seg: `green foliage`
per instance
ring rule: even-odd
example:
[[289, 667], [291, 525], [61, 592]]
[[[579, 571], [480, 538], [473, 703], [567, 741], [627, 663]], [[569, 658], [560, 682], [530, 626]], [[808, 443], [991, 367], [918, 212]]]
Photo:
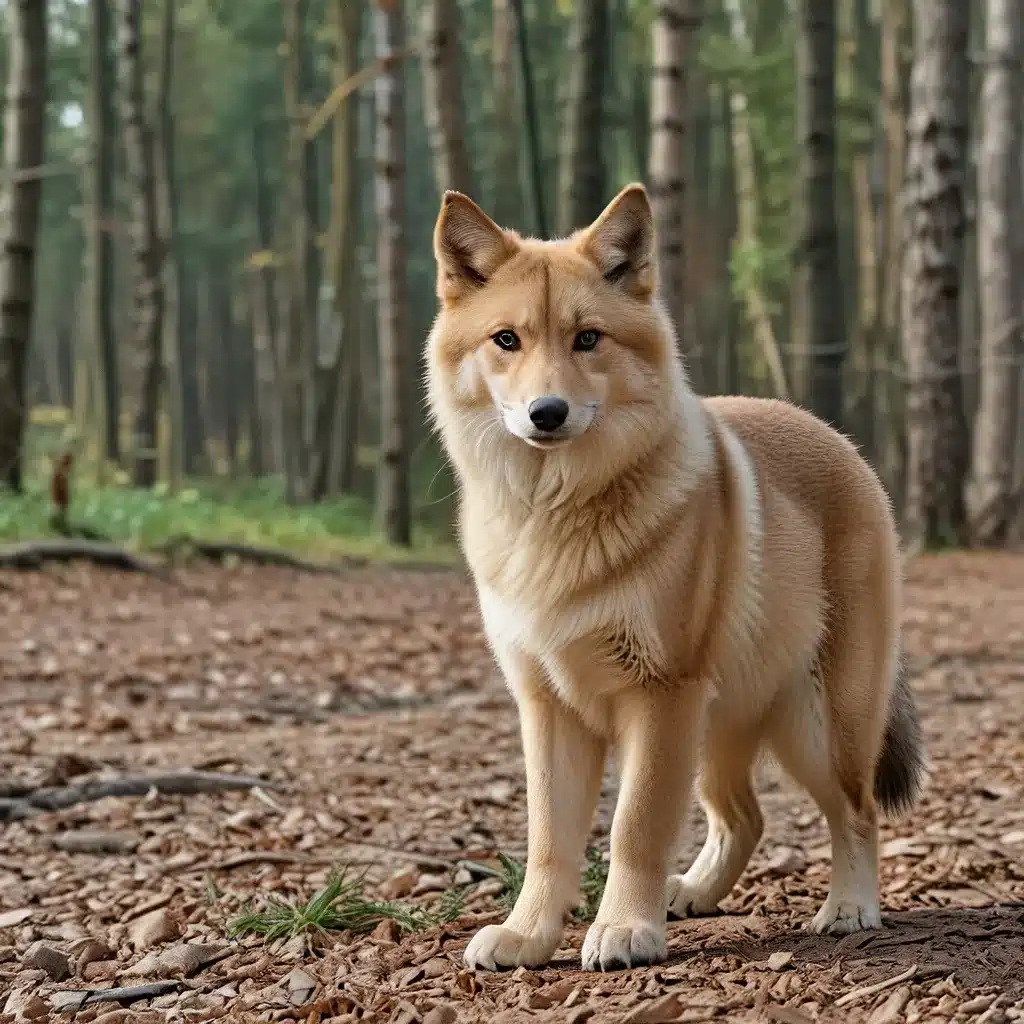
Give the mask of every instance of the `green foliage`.
[[574, 915], [577, 920], [587, 922], [595, 919], [604, 892], [610, 864], [596, 847], [587, 847], [586, 860], [581, 879], [581, 892], [585, 901], [576, 911]]
[[[150, 492], [117, 485], [76, 489], [68, 516], [71, 523], [97, 532], [118, 543], [134, 549], [154, 548], [177, 537], [238, 542], [284, 548], [327, 559], [347, 554], [400, 560], [405, 557], [435, 559], [443, 563], [454, 557], [450, 542], [439, 533], [420, 527], [412, 553], [404, 553], [385, 547], [376, 535], [371, 505], [359, 497], [347, 497], [299, 508], [285, 505], [281, 482], [274, 479], [230, 485], [206, 482], [171, 495], [161, 486]], [[49, 535], [49, 499], [40, 488], [21, 495], [3, 495], [0, 499], [0, 540], [9, 542], [30, 540]]]
[[504, 888], [499, 898], [499, 902], [509, 911], [513, 907], [521, 892], [525, 878], [526, 869], [524, 864], [500, 851], [497, 855], [501, 865], [502, 877]]
[[267, 899], [263, 908], [256, 911], [247, 909], [228, 925], [229, 937], [236, 938], [251, 934], [262, 935], [268, 943], [280, 938], [332, 930], [371, 931], [381, 920], [394, 920], [402, 931], [412, 932], [422, 930], [433, 923], [432, 918], [419, 908], [405, 906], [394, 902], [369, 900], [364, 896], [362, 876], [349, 881], [343, 869], [330, 877], [326, 886], [304, 903], [284, 901], [272, 896]]

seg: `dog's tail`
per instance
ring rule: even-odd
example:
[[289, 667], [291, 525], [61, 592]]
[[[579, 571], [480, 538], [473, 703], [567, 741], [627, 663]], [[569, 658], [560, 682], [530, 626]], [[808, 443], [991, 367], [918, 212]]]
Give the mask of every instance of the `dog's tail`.
[[922, 735], [918, 711], [906, 673], [903, 654], [899, 656], [897, 672], [890, 695], [888, 713], [881, 754], [876, 767], [874, 783], [874, 795], [882, 810], [889, 815], [896, 815], [911, 809], [919, 794], [924, 768], [924, 759]]

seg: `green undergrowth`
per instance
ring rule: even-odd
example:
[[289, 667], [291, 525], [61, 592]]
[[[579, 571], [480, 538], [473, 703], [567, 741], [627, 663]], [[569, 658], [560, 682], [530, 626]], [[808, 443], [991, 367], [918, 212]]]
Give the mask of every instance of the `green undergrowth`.
[[415, 932], [454, 920], [460, 916], [464, 907], [465, 893], [464, 888], [454, 888], [443, 893], [436, 905], [429, 907], [411, 906], [393, 901], [370, 900], [364, 893], [362, 875], [351, 879], [346, 870], [342, 869], [330, 877], [325, 887], [304, 902], [282, 900], [271, 896], [258, 911], [247, 908], [228, 925], [229, 937], [236, 938], [251, 934], [262, 935], [267, 942], [309, 933], [346, 930], [357, 932], [370, 931], [383, 920], [393, 920], [403, 932]]
[[[455, 548], [446, 530], [439, 524], [417, 524], [412, 549], [391, 548], [380, 537], [368, 501], [349, 496], [304, 506], [289, 506], [276, 480], [229, 485], [213, 483], [184, 486], [174, 494], [162, 486], [148, 491], [117, 485], [87, 487], [78, 483], [73, 489], [68, 519], [74, 528], [84, 529], [133, 550], [151, 550], [185, 536], [197, 540], [243, 543], [287, 550], [326, 561], [348, 555], [392, 562], [411, 560], [448, 564], [455, 561]], [[54, 535], [49, 520], [51, 509], [47, 493], [40, 486], [20, 495], [0, 491], [0, 542], [30, 541]]]
[[[364, 873], [354, 876], [344, 867], [331, 875], [325, 886], [305, 901], [289, 900], [270, 895], [256, 909], [248, 905], [227, 926], [229, 936], [261, 935], [268, 942], [299, 935], [331, 931], [369, 932], [384, 920], [393, 920], [402, 932], [412, 933], [454, 921], [462, 915], [471, 886], [454, 886], [443, 892], [433, 904], [425, 906], [369, 898], [364, 891]], [[573, 915], [576, 921], [586, 922], [594, 920], [604, 889], [608, 866], [598, 850], [589, 847], [581, 877], [582, 902]], [[503, 889], [496, 899], [505, 910], [510, 910], [521, 892], [525, 876], [525, 866], [514, 858], [498, 853]], [[215, 889], [207, 894], [209, 900], [216, 900], [219, 894]]]

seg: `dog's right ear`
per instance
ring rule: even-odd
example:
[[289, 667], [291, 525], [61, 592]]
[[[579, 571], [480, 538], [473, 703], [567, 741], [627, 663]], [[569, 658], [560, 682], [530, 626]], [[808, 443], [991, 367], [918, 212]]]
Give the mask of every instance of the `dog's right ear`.
[[515, 242], [469, 198], [461, 193], [449, 190], [445, 192], [434, 232], [434, 249], [438, 267], [437, 292], [439, 299], [446, 303], [454, 302], [467, 293], [482, 286], [489, 278], [515, 251]]

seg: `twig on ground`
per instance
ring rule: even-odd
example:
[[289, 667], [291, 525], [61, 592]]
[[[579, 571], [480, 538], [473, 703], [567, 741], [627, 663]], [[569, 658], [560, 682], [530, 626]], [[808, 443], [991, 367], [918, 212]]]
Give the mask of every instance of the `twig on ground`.
[[268, 851], [251, 851], [217, 862], [207, 860], [183, 868], [177, 873], [190, 874], [212, 871], [225, 871], [244, 866], [263, 863], [276, 864], [287, 864], [296, 863], [312, 866], [333, 864], [335, 859], [320, 858], [300, 853], [285, 851]]
[[154, 790], [163, 795], [191, 795], [242, 790], [254, 787], [275, 788], [278, 784], [253, 776], [206, 772], [181, 772], [147, 775], [132, 775], [109, 779], [97, 779], [75, 785], [39, 788], [18, 799], [0, 801], [0, 820], [15, 820], [46, 810], [58, 810], [108, 797], [141, 797]]
[[335, 574], [351, 568], [367, 564], [367, 560], [346, 555], [339, 564], [320, 563], [305, 559], [285, 550], [239, 542], [202, 540], [188, 536], [178, 536], [159, 546], [157, 550], [168, 557], [191, 553], [212, 561], [220, 561], [229, 557], [259, 565], [283, 567], [314, 574]]
[[838, 999], [833, 1005], [837, 1008], [845, 1006], [882, 991], [899, 985], [913, 978], [917, 973], [918, 965], [914, 964], [905, 971], [899, 974], [883, 981], [853, 989]]
[[148, 983], [135, 986], [105, 989], [95, 989], [60, 992], [55, 999], [55, 1008], [64, 1013], [74, 1012], [88, 1005], [110, 1001], [124, 1003], [153, 998], [177, 990], [182, 987], [182, 982], [169, 980]]
[[138, 557], [116, 545], [85, 540], [65, 539], [57, 540], [44, 539], [0, 547], [0, 567], [23, 570], [38, 570], [48, 562], [65, 562], [84, 560], [103, 567], [144, 574], [166, 581], [170, 579], [166, 569]]

